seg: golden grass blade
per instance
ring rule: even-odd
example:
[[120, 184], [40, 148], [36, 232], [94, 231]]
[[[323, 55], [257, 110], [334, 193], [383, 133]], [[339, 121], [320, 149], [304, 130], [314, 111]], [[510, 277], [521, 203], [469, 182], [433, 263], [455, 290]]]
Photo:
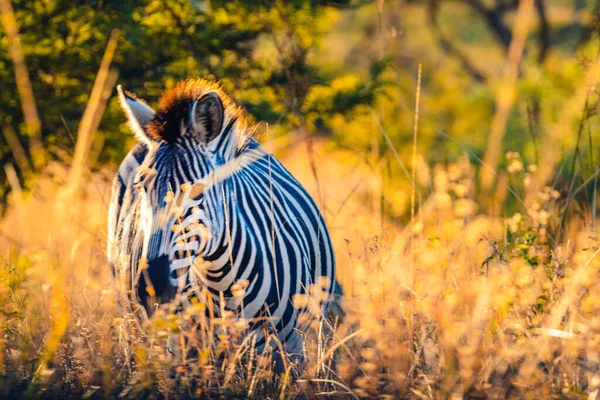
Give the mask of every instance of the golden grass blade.
[[1, 129], [9, 146], [16, 162], [19, 168], [23, 173], [27, 172], [31, 170], [31, 166], [28, 159], [25, 151], [19, 140], [17, 135], [11, 125], [6, 125]]
[[92, 142], [92, 138], [98, 126], [111, 92], [116, 82], [118, 74], [117, 72], [109, 69], [116, 49], [117, 42], [119, 35], [118, 31], [113, 30], [110, 37], [91, 93], [89, 101], [79, 126], [76, 146], [70, 173], [70, 184], [67, 190], [68, 193], [73, 193], [78, 189], [85, 166]]
[[345, 337], [337, 343], [329, 348], [328, 350], [318, 362], [313, 369], [312, 375], [316, 375], [317, 371], [318, 371], [322, 368], [325, 361], [334, 355], [336, 350], [355, 337], [359, 335], [363, 332], [363, 328]]
[[10, 0], [0, 0], [0, 10], [1, 22], [8, 39], [8, 49], [14, 65], [17, 88], [21, 100], [21, 104], [30, 142], [30, 151], [34, 165], [37, 169], [44, 164], [45, 158], [41, 135], [41, 121], [38, 113], [27, 66], [25, 60], [24, 52], [22, 47], [16, 19]]
[[[8, 163], [4, 165], [4, 167], [6, 176], [10, 186], [13, 198], [13, 207], [15, 208], [18, 219], [20, 223], [25, 217], [24, 212], [24, 208], [23, 204], [24, 200], [24, 196], [22, 188], [20, 184], [19, 179], [14, 167], [12, 163]], [[20, 233], [16, 232], [19, 236], [18, 237], [18, 241], [22, 240]]]
[[[416, 180], [417, 152], [417, 143], [419, 119], [420, 99], [422, 72], [422, 64], [419, 64], [418, 68], [417, 87], [415, 103], [414, 123], [413, 130], [412, 163], [411, 184], [411, 226], [414, 227], [416, 223], [415, 218], [415, 210], [416, 206], [415, 202]], [[410, 283], [411, 291], [409, 305], [407, 309], [409, 330], [413, 329], [414, 298], [412, 294], [412, 290], [414, 285], [414, 235], [410, 235], [410, 270], [409, 274], [411, 282]]]
[[[498, 159], [502, 150], [502, 141], [504, 137], [506, 124], [510, 110], [514, 102], [515, 88], [519, 72], [519, 67], [529, 30], [530, 22], [534, 6], [534, 0], [521, 0], [519, 6], [514, 24], [514, 29], [513, 38], [508, 51], [508, 58], [496, 97], [496, 110], [492, 122], [489, 140], [483, 162], [495, 169]], [[492, 188], [494, 181], [494, 175], [486, 169], [482, 169], [481, 174], [481, 182], [483, 194], [487, 194]]]
[[18, 177], [13, 165], [11, 163], [7, 163], [4, 167], [7, 178], [12, 192], [16, 197], [19, 203], [23, 199], [23, 195], [22, 188], [19, 181]]
[[537, 328], [532, 330], [532, 334], [542, 335], [556, 338], [565, 339], [571, 339], [575, 338], [576, 335], [572, 332], [557, 329], [547, 328]]
[[344, 395], [348, 395], [355, 399], [359, 399], [359, 397], [347, 386], [339, 382], [331, 380], [323, 379], [302, 379], [296, 381], [299, 383], [312, 382], [325, 383], [340, 387], [341, 388], [347, 391], [345, 392], [347, 393], [343, 393]]

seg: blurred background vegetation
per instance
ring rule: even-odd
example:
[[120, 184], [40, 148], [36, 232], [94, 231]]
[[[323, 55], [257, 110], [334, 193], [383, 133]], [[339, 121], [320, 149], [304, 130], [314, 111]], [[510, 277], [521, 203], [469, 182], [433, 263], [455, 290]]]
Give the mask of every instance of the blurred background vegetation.
[[[525, 398], [597, 398], [600, 388], [600, 249], [596, 223], [599, 167], [598, 84], [600, 77], [600, 0], [363, 0], [315, 1], [85, 0], [0, 0], [0, 261], [0, 392], [8, 398], [24, 395], [45, 397], [142, 397], [185, 393], [189, 388], [178, 377], [163, 373], [176, 362], [165, 344], [126, 334], [129, 317], [118, 310], [116, 288], [105, 259], [107, 201], [116, 166], [135, 142], [114, 94], [118, 83], [155, 106], [162, 91], [182, 79], [199, 76], [217, 79], [257, 124], [257, 138], [273, 151], [315, 198], [331, 231], [348, 319], [334, 337], [308, 341], [307, 365], [320, 365], [324, 345], [329, 356], [345, 342], [338, 371], [308, 371], [304, 376], [316, 386], [290, 385], [285, 378], [274, 389], [268, 364], [239, 359], [245, 335], [233, 330], [229, 347], [211, 341], [201, 344], [212, 353], [188, 375], [202, 383], [196, 395], [283, 396], [351, 394], [357, 397], [451, 398]], [[233, 382], [227, 365], [240, 368]]]
[[[600, 2], [592, 0], [533, 0], [521, 54], [517, 48], [510, 58], [519, 0], [201, 1], [199, 0], [130, 1], [80, 0], [12, 0], [20, 41], [40, 123], [40, 133], [34, 124], [29, 127], [22, 113], [25, 105], [18, 90], [6, 18], [0, 31], [0, 165], [14, 165], [21, 185], [51, 160], [72, 161], [79, 122], [87, 105], [111, 32], [119, 32], [115, 54], [109, 67], [118, 74], [117, 82], [154, 105], [162, 90], [173, 86], [178, 80], [198, 76], [221, 80], [224, 87], [252, 116], [253, 120], [268, 123], [268, 135], [290, 139], [319, 136], [363, 158], [388, 179], [383, 211], [391, 216], [406, 214], [407, 195], [396, 201], [393, 195], [410, 181], [401, 162], [410, 163], [418, 64], [423, 64], [420, 125], [418, 136], [419, 165], [456, 161], [467, 148], [494, 168], [504, 166], [510, 161], [489, 152], [519, 151], [527, 164], [539, 164], [540, 148], [551, 126], [554, 126], [564, 113], [566, 104], [583, 80], [589, 65], [599, 50], [597, 17]], [[116, 99], [112, 96], [93, 135], [87, 162], [92, 169], [118, 163], [133, 143]], [[597, 131], [595, 98], [588, 98], [587, 112], [573, 112], [571, 126], [585, 119], [583, 142], [588, 144], [579, 166], [582, 182], [595, 173], [599, 158], [595, 145]], [[562, 161], [575, 157], [576, 128], [560, 137], [559, 151]], [[5, 168], [0, 169], [0, 197], [4, 205], [9, 188]], [[506, 116], [501, 116], [495, 139], [490, 138], [494, 118], [504, 101]], [[41, 142], [42, 157], [33, 157], [37, 143]], [[516, 69], [516, 79], [510, 79], [511, 61]], [[267, 131], [267, 124], [259, 125], [259, 135]], [[569, 168], [559, 170], [572, 175]]]

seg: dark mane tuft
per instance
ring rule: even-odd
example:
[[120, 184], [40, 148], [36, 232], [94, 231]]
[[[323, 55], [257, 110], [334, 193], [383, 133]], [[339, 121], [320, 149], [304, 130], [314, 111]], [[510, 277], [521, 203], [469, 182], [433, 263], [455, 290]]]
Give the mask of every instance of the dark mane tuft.
[[179, 82], [176, 86], [165, 91], [161, 96], [159, 100], [159, 106], [155, 118], [146, 125], [148, 132], [154, 139], [166, 141], [168, 143], [172, 143], [182, 135], [182, 121], [185, 127], [189, 122], [190, 107], [193, 103], [201, 98], [205, 94], [209, 92], [216, 92], [219, 96], [223, 104], [225, 112], [225, 125], [235, 118], [239, 118], [241, 113], [239, 109], [222, 89], [218, 83], [199, 78]]

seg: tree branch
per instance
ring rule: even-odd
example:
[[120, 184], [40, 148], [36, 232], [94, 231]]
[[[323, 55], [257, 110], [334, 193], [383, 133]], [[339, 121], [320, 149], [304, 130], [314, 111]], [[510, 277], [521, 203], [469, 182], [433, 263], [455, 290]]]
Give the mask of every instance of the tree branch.
[[428, 9], [429, 23], [437, 39], [441, 49], [447, 56], [456, 58], [461, 64], [466, 71], [468, 73], [477, 81], [481, 83], [485, 83], [486, 79], [484, 75], [473, 66], [470, 63], [466, 55], [453, 45], [452, 42], [445, 37], [438, 23], [437, 17], [439, 13], [439, 0], [430, 0]]
[[550, 48], [550, 27], [549, 23], [547, 19], [545, 0], [535, 0], [535, 6], [540, 22], [540, 28], [538, 34], [538, 42], [540, 46], [538, 56], [538, 61], [541, 65], [545, 59]]
[[503, 15], [510, 9], [508, 5], [502, 5], [493, 9], [489, 9], [478, 0], [463, 0], [475, 10], [481, 14], [487, 21], [493, 32], [497, 38], [507, 51], [512, 40], [512, 33], [510, 29], [502, 20]]

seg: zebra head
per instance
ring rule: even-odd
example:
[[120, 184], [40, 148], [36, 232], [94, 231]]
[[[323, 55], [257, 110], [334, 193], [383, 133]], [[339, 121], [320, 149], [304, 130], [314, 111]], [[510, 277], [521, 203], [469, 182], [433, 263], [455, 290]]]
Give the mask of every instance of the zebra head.
[[130, 228], [137, 243], [130, 262], [138, 264], [136, 269], [143, 271], [138, 276], [138, 295], [148, 310], [147, 296], [156, 296], [163, 301], [172, 299], [174, 295], [202, 275], [203, 258], [214, 245], [213, 237], [223, 237], [225, 218], [222, 207], [206, 207], [207, 202], [214, 204], [216, 200], [206, 199], [218, 190], [218, 177], [235, 162], [243, 142], [243, 129], [238, 123], [239, 111], [215, 85], [203, 80], [186, 81], [166, 92], [159, 101], [159, 107], [156, 111], [134, 95], [118, 87], [120, 103], [128, 119], [129, 125], [138, 140], [146, 146], [147, 152], [135, 175], [134, 182], [137, 212], [136, 224]]

